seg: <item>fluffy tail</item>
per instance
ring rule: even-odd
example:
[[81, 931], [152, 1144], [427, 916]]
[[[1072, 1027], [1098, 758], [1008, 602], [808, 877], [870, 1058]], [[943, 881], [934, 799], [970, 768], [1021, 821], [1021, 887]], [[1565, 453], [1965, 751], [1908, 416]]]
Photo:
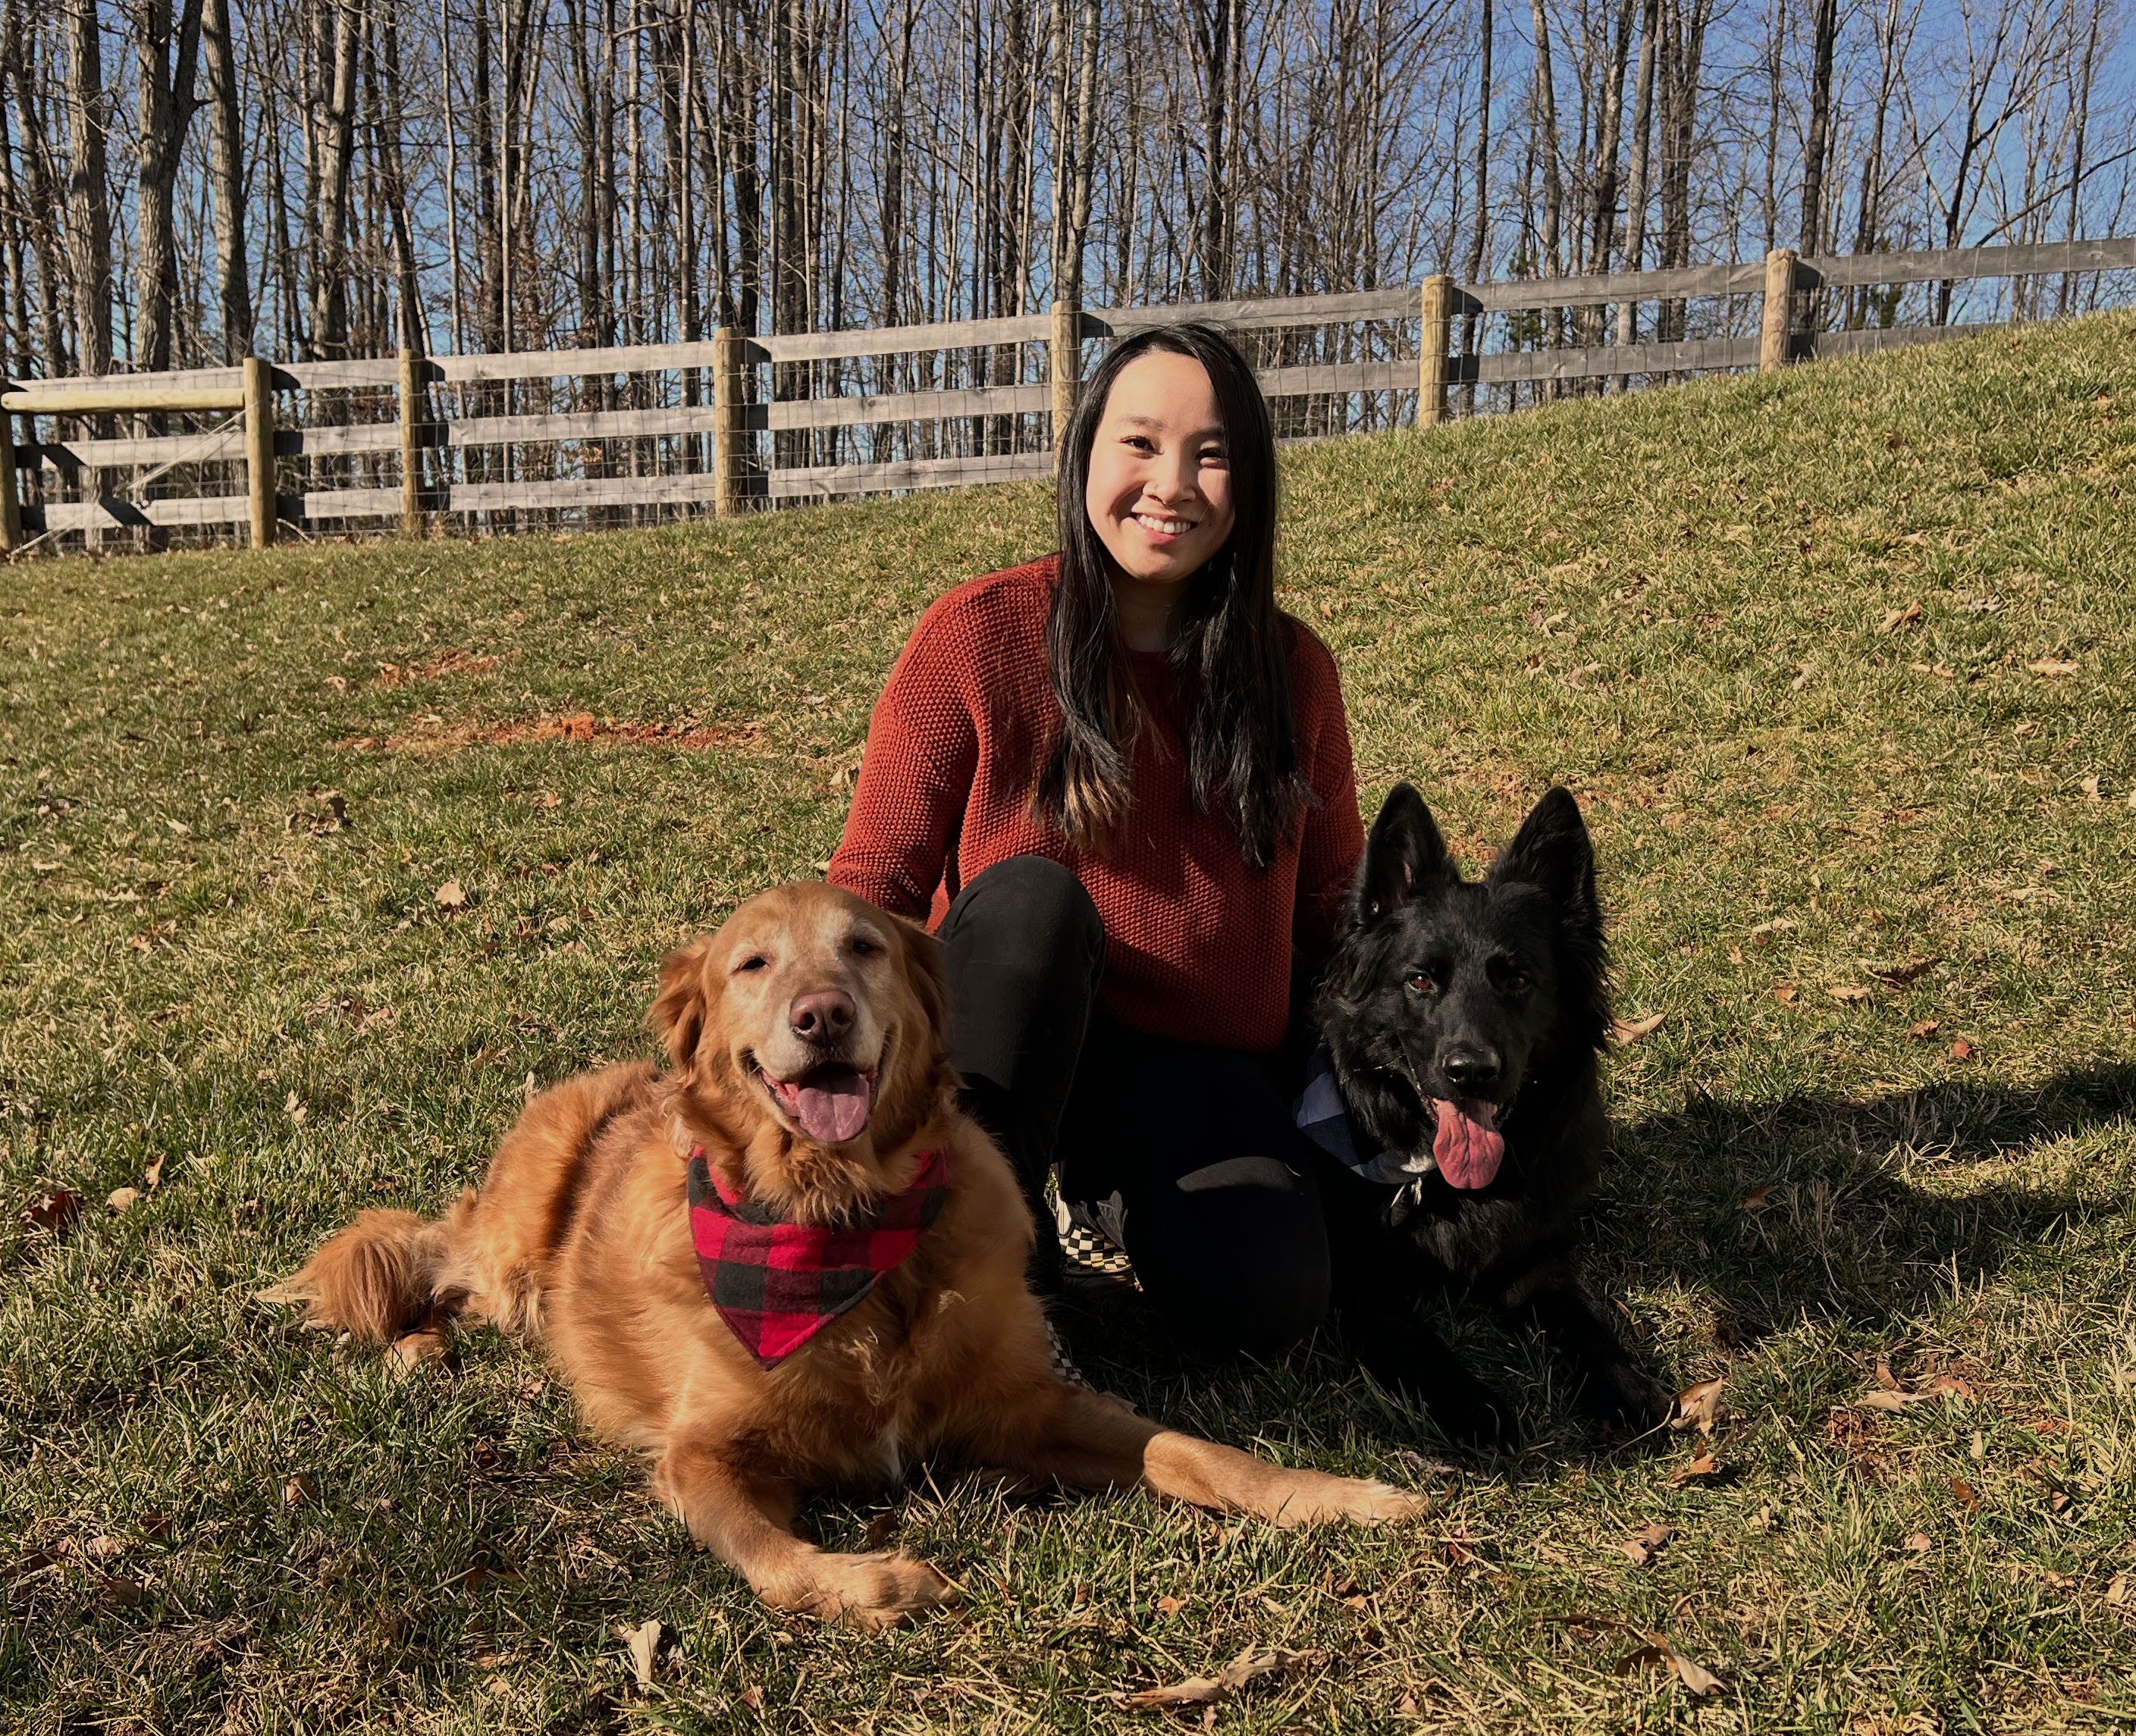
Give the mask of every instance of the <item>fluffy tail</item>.
[[454, 1245], [472, 1215], [477, 1195], [470, 1187], [444, 1220], [428, 1220], [405, 1210], [368, 1210], [324, 1245], [305, 1267], [285, 1283], [259, 1293], [265, 1302], [305, 1303], [307, 1324], [343, 1330], [361, 1339], [384, 1341], [459, 1309], [468, 1295]]

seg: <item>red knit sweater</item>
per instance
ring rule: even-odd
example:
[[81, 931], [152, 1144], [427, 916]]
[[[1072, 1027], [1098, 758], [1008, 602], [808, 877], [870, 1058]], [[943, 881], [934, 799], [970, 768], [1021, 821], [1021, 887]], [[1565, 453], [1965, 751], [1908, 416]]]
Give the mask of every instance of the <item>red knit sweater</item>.
[[1132, 805], [1124, 834], [1108, 857], [1079, 850], [1031, 813], [1040, 756], [1056, 739], [1061, 717], [1049, 679], [1044, 630], [1058, 563], [1051, 558], [961, 584], [938, 599], [920, 618], [875, 708], [855, 798], [828, 878], [893, 913], [938, 924], [956, 892], [990, 866], [1018, 854], [1045, 855], [1073, 869], [1093, 897], [1108, 937], [1101, 1006], [1128, 1026], [1154, 1035], [1252, 1050], [1272, 1050], [1284, 1036], [1293, 934], [1314, 956], [1324, 953], [1363, 845], [1351, 747], [1336, 667], [1323, 643], [1303, 624], [1284, 616], [1301, 768], [1317, 798], [1296, 837], [1281, 841], [1267, 870], [1250, 870], [1223, 816], [1196, 812], [1189, 793], [1182, 737], [1182, 706], [1163, 653], [1129, 653], [1132, 672], [1152, 719], [1134, 755]]

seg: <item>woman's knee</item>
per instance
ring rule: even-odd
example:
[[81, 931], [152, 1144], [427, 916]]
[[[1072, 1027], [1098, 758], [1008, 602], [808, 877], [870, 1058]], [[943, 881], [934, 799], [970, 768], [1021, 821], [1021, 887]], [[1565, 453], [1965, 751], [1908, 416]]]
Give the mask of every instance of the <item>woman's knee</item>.
[[976, 943], [988, 953], [1003, 949], [987, 943], [998, 938], [1012, 941], [1017, 953], [1072, 957], [1095, 966], [1102, 960], [1104, 941], [1104, 925], [1090, 894], [1073, 870], [1049, 857], [1027, 855], [1008, 858], [985, 870], [962, 890], [940, 924], [944, 943]]

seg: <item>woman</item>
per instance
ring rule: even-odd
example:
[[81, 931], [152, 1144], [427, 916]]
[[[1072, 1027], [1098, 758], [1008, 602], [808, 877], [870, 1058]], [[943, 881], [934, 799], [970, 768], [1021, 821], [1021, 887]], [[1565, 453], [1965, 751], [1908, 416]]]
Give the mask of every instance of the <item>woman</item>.
[[[1287, 1035], [1294, 948], [1307, 971], [1322, 958], [1363, 843], [1347, 730], [1333, 661], [1318, 638], [1274, 602], [1276, 463], [1269, 415], [1249, 366], [1220, 332], [1192, 324], [1153, 330], [1114, 346], [1067, 429], [1059, 481], [1060, 554], [952, 589], [922, 616], [875, 710], [856, 797], [829, 878], [895, 913], [931, 922], [944, 943], [952, 993], [951, 1057], [968, 1084], [968, 1105], [1011, 1157], [1043, 1227], [1047, 1172], [1059, 1157], [1061, 1195], [1124, 1246], [1146, 1290], [1186, 1334], [1214, 1346], [1271, 1353], [1311, 1332], [1328, 1307], [1329, 1258], [1318, 1202], [1274, 1057]], [[1058, 1285], [1059, 1247], [1045, 1229], [1033, 1276], [1041, 1292]]]

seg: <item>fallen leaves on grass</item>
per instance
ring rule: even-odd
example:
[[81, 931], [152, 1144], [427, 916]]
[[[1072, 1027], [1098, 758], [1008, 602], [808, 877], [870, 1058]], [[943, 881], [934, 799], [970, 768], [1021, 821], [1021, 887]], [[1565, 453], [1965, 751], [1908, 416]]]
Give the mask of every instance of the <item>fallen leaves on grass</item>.
[[1619, 1045], [1629, 1046], [1659, 1028], [1667, 1016], [1666, 1013], [1658, 1013], [1644, 1018], [1631, 1021], [1613, 1021], [1613, 1034]]
[[1620, 1677], [1630, 1675], [1635, 1669], [1658, 1665], [1664, 1666], [1689, 1691], [1700, 1697], [1725, 1692], [1727, 1685], [1722, 1679], [1679, 1651], [1663, 1632], [1643, 1629], [1629, 1622], [1581, 1613], [1542, 1617], [1543, 1622], [1591, 1628], [1600, 1632], [1619, 1632], [1630, 1634], [1643, 1641], [1638, 1648], [1615, 1661], [1613, 1672]]
[[1914, 1404], [1947, 1396], [1970, 1402], [1974, 1395], [1971, 1386], [1959, 1376], [1937, 1375], [1918, 1389], [1910, 1391], [1892, 1375], [1886, 1360], [1880, 1358], [1875, 1368], [1876, 1386], [1857, 1402], [1863, 1408], [1899, 1412]]
[[1969, 1040], [1959, 1038], [1952, 1044], [1949, 1055], [1953, 1060], [1965, 1061], [1973, 1059], [1976, 1052], [1974, 1046]]
[[1747, 1190], [1739, 1200], [1739, 1210], [1755, 1215], [1767, 1209], [1771, 1203], [1775, 1185], [1768, 1183], [1757, 1185]]
[[1917, 1531], [1908, 1537], [1902, 1546], [1909, 1554], [1925, 1554], [1934, 1548], [1933, 1540], [1925, 1532]]
[[107, 1210], [115, 1215], [122, 1215], [130, 1210], [141, 1197], [140, 1190], [132, 1186], [121, 1186], [112, 1190], [107, 1197], [106, 1205]]
[[1982, 1504], [1977, 1489], [1964, 1478], [1954, 1477], [1949, 1480], [1950, 1488], [1954, 1497], [1969, 1512], [1978, 1513]]
[[294, 1508], [316, 1501], [318, 1494], [317, 1484], [308, 1474], [299, 1472], [287, 1481], [283, 1491], [283, 1505], [288, 1508]]
[[655, 1658], [663, 1629], [660, 1621], [650, 1618], [635, 1628], [627, 1628], [619, 1622], [614, 1629], [615, 1634], [626, 1646], [638, 1688], [642, 1691], [649, 1689], [653, 1683]]
[[1867, 960], [1857, 961], [1865, 972], [1891, 987], [1897, 987], [1909, 985], [1927, 973], [1942, 961], [1939, 956], [1891, 964]]
[[2044, 657], [2032, 661], [2026, 666], [2030, 672], [2045, 677], [2059, 678], [2074, 676], [2078, 672], [2080, 666], [2077, 660]]
[[1920, 603], [1916, 602], [1887, 612], [1881, 622], [1879, 631], [1888, 634], [1903, 626], [1917, 623], [1923, 618], [1923, 610]]
[[22, 1210], [22, 1220], [29, 1228], [46, 1229], [56, 1236], [64, 1234], [73, 1227], [80, 1215], [81, 1201], [79, 1193], [61, 1186], [42, 1191]]
[[1677, 1467], [1668, 1478], [1672, 1486], [1681, 1487], [1693, 1482], [1718, 1482], [1726, 1474], [1725, 1468], [1713, 1457], [1710, 1450], [1702, 1449], [1695, 1458]]
[[1825, 992], [1835, 1001], [1850, 1004], [1866, 1001], [1870, 998], [1871, 992], [1868, 987], [1857, 984], [1828, 985]]
[[446, 880], [435, 889], [433, 895], [434, 902], [441, 909], [450, 910], [464, 908], [468, 902], [467, 895], [460, 882], [455, 878]]
[[1180, 1609], [1184, 1607], [1184, 1600], [1174, 1596], [1166, 1595], [1157, 1599], [1155, 1606], [1160, 1614], [1168, 1617], [1177, 1613]]
[[1776, 986], [1772, 992], [1774, 998], [1783, 1005], [1793, 1006], [1797, 1003], [1799, 997], [1799, 987], [1795, 983], [1787, 982]]
[[1297, 1651], [1249, 1645], [1212, 1677], [1194, 1677], [1174, 1685], [1127, 1695], [1125, 1704], [1140, 1709], [1167, 1709], [1194, 1705], [1213, 1706], [1232, 1697], [1252, 1680], [1267, 1675], [1324, 1666], [1328, 1655], [1317, 1650]]
[[143, 1175], [143, 1184], [148, 1190], [153, 1191], [159, 1186], [161, 1176], [165, 1162], [165, 1157], [159, 1153], [145, 1166]]
[[1679, 1432], [1696, 1428], [1702, 1435], [1711, 1435], [1719, 1414], [1719, 1404], [1724, 1377], [1715, 1377], [1690, 1385], [1677, 1394], [1668, 1426], [1673, 1431]]
[[1919, 1022], [1910, 1027], [1909, 1035], [1916, 1039], [1928, 1039], [1936, 1035], [1940, 1030], [1939, 1021], [1931, 1020]]
[[1676, 1529], [1650, 1521], [1633, 1538], [1625, 1540], [1619, 1545], [1622, 1551], [1636, 1566], [1645, 1567], [1653, 1564], [1678, 1533]]

